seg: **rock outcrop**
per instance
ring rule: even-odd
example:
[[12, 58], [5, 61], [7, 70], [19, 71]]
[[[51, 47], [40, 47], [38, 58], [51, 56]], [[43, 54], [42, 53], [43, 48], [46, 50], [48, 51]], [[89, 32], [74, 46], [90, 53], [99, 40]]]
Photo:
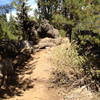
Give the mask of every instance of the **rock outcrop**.
[[59, 31], [52, 26], [54, 25], [48, 24], [50, 23], [46, 20], [43, 20], [38, 29], [39, 30], [37, 30], [40, 38], [50, 37], [51, 38], [57, 38], [61, 35], [59, 35]]
[[66, 46], [68, 42], [69, 44], [69, 42], [68, 38], [63, 38], [59, 37], [61, 38], [54, 38], [56, 39], [50, 38], [45, 38], [40, 40], [38, 44], [34, 46], [35, 51], [41, 50], [42, 49], [54, 47], [62, 44], [66, 44]]

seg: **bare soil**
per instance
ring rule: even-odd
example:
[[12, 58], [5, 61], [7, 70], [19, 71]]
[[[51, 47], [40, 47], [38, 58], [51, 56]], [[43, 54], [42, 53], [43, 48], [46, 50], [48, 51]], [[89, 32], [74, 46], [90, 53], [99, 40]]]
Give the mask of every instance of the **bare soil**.
[[61, 100], [61, 97], [57, 94], [58, 92], [56, 89], [52, 88], [50, 88], [50, 84], [49, 80], [51, 76], [51, 73], [54, 67], [50, 64], [50, 53], [51, 49], [49, 48], [38, 52], [34, 55], [32, 55], [32, 56], [34, 60], [30, 61], [29, 64], [30, 65], [34, 64], [35, 66], [35, 70], [34, 67], [32, 73], [27, 75], [27, 73], [24, 77], [24, 78], [28, 78], [28, 77], [34, 80], [34, 87], [31, 89], [26, 91], [20, 96], [15, 96], [12, 98], [6, 100]]
[[[49, 79], [52, 77], [51, 74], [51, 73], [55, 68], [56, 67], [52, 65], [51, 62], [52, 51], [54, 51], [55, 47], [51, 48], [49, 48], [41, 50], [42, 51], [37, 52], [33, 55], [32, 53], [32, 56], [33, 60], [30, 60], [28, 64], [29, 65], [32, 67], [33, 67], [31, 74], [29, 70], [29, 73], [28, 71], [24, 74], [24, 78], [28, 78], [32, 80], [33, 80], [33, 87], [31, 89], [24, 91], [22, 95], [18, 96], [14, 96], [13, 98], [5, 99], [8, 100], [100, 100], [98, 99], [93, 99], [93, 97], [92, 93], [88, 90], [87, 89], [85, 86], [80, 88], [73, 89], [72, 88], [70, 92], [66, 92], [66, 90], [61, 88], [53, 88], [51, 84]], [[28, 73], [30, 74], [27, 74]]]

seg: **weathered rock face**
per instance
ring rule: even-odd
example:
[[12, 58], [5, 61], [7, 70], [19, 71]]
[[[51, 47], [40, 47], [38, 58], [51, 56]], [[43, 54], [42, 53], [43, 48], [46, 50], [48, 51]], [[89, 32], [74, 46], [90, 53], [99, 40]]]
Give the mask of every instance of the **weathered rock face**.
[[0, 87], [3, 85], [5, 81], [5, 77], [7, 77], [7, 79], [12, 77], [13, 74], [14, 76], [14, 70], [12, 62], [10, 59], [2, 59], [4, 60], [0, 60]]
[[18, 43], [19, 45], [18, 41], [11, 40], [7, 39], [1, 39], [0, 42], [0, 54], [3, 58], [8, 57], [8, 58], [12, 57], [12, 58], [16, 56], [16, 55], [19, 51]]
[[44, 38], [44, 37], [57, 38], [60, 36], [59, 33], [60, 32], [51, 25], [49, 23], [47, 20], [43, 20], [42, 24], [40, 26], [37, 31], [38, 31], [39, 37]]
[[20, 42], [20, 52], [24, 53], [29, 55], [30, 54], [33, 52], [33, 45], [31, 41], [23, 40]]
[[37, 22], [36, 21], [30, 22], [30, 27], [29, 36], [28, 40], [31, 41], [33, 41], [34, 44], [37, 44], [39, 39], [39, 38], [43, 38], [47, 37], [52, 38], [57, 38], [61, 35], [59, 35], [59, 31], [52, 26], [54, 25], [48, 24], [50, 23], [46, 20], [42, 20], [42, 22], [40, 24]]
[[58, 38], [59, 36], [59, 31], [57, 29], [53, 28], [54, 29], [48, 30], [47, 35], [48, 33], [51, 37], [52, 35], [52, 38]]
[[62, 44], [66, 44], [66, 46], [68, 42], [69, 44], [69, 42], [68, 38], [54, 38], [56, 39], [50, 38], [43, 38], [45, 39], [41, 39], [38, 44], [39, 45], [35, 45], [34, 48], [37, 52], [38, 50], [42, 49], [49, 48], [57, 46]]
[[38, 23], [35, 21], [30, 22], [32, 23], [30, 27], [29, 37], [29, 41], [33, 41], [33, 44], [36, 44], [38, 41], [38, 34], [37, 30], [39, 27], [39, 23]]
[[0, 39], [0, 55], [4, 58], [8, 57], [9, 58], [14, 58], [20, 53], [24, 53], [28, 54], [32, 53], [33, 49], [32, 45], [33, 46], [34, 45], [30, 42], [32, 41], [23, 40], [19, 41], [6, 39], [2, 39], [1, 41]]
[[30, 55], [33, 51], [33, 43], [32, 45], [31, 41], [23, 40], [19, 41], [6, 39], [2, 39], [1, 41], [0, 39], [0, 88], [3, 84], [4, 86], [4, 81], [6, 81], [5, 78], [6, 75], [8, 81], [10, 77], [11, 78], [12, 78], [12, 74], [13, 76], [15, 72], [17, 67], [18, 66], [25, 62], [30, 56]]

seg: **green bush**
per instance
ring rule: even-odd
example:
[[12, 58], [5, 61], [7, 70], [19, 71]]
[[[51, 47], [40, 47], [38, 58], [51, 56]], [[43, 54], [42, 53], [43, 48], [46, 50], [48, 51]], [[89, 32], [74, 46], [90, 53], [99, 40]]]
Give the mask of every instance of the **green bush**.
[[56, 14], [52, 16], [52, 22], [55, 27], [59, 29], [61, 29], [64, 24], [65, 24], [67, 20], [66, 19], [63, 15], [57, 14]]
[[66, 31], [62, 29], [58, 31], [60, 32], [60, 34], [62, 37], [66, 37]]

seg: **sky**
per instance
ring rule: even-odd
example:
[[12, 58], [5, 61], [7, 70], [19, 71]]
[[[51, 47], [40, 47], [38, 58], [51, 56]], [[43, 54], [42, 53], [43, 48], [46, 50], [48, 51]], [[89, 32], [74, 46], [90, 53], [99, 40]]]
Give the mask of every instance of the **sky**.
[[[12, 2], [14, 0], [0, 0], [0, 5], [4, 5]], [[29, 0], [29, 4], [32, 6], [36, 5], [36, 0]]]
[[[37, 5], [36, 0], [29, 0], [28, 2], [32, 9], [34, 9], [28, 14], [30, 15], [34, 15], [34, 11], [37, 7]], [[4, 5], [10, 3], [12, 3], [10, 2], [14, 0], [0, 0], [0, 5]], [[14, 11], [16, 10], [12, 11], [12, 15], [15, 16], [16, 16], [16, 11]], [[7, 18], [9, 21], [9, 18], [10, 14], [7, 14]]]
[[0, 5], [4, 5], [9, 3], [13, 0], [0, 0]]
[[[38, 7], [37, 6], [36, 0], [29, 0], [28, 2], [30, 6], [34, 9]], [[12, 3], [10, 2], [14, 0], [0, 0], [0, 5], [4, 5], [10, 3]]]

